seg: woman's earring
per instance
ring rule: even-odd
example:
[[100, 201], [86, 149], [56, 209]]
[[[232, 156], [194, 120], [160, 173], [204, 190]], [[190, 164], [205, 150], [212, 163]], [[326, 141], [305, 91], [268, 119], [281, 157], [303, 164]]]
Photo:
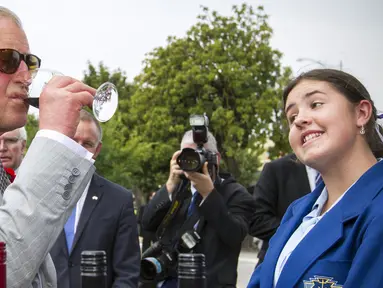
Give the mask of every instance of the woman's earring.
[[364, 135], [366, 131], [365, 130], [364, 126], [363, 124], [360, 130], [360, 134], [363, 135]]

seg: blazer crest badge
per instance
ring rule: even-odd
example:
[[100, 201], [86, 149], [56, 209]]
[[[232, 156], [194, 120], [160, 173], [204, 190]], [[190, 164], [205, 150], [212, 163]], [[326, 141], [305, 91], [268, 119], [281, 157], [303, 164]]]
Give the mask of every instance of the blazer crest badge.
[[305, 280], [303, 281], [304, 283], [304, 288], [342, 288], [343, 286], [344, 285], [339, 285], [338, 286], [337, 281], [333, 281], [333, 277], [319, 276], [314, 276], [314, 278], [310, 278], [310, 280], [309, 281]]

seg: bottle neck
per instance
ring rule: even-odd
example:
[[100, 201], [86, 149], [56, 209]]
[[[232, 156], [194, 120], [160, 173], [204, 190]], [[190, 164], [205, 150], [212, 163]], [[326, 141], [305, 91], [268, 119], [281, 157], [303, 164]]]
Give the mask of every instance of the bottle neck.
[[6, 245], [4, 242], [0, 242], [0, 288], [6, 288]]

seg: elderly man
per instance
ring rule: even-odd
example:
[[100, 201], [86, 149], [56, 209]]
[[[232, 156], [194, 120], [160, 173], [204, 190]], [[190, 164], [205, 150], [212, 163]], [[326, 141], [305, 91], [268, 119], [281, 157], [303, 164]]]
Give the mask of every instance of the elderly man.
[[[6, 189], [3, 198], [0, 195], [0, 241], [7, 243], [7, 287], [30, 287], [57, 287], [56, 275], [53, 263], [48, 253], [93, 174], [95, 169], [91, 160], [93, 155], [73, 140], [79, 120], [80, 109], [85, 106], [91, 106], [96, 90], [70, 77], [58, 76], [49, 82], [40, 97], [39, 130], [28, 151], [18, 171], [18, 175], [13, 183], [6, 188], [8, 181], [0, 164], [0, 192]], [[0, 6], [0, 134], [22, 127], [26, 124], [29, 105], [26, 101], [28, 89], [25, 74], [39, 67], [41, 60], [30, 52], [28, 41], [19, 19], [12, 11]]]
[[26, 149], [27, 133], [25, 127], [22, 127], [9, 132], [3, 133], [5, 134], [0, 135], [0, 160], [4, 167], [13, 169], [16, 173], [20, 165], [24, 156]]

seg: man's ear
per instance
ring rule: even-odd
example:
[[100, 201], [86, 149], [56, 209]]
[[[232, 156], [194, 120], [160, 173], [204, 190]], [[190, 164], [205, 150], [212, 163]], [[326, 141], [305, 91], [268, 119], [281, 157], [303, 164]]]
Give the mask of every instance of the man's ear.
[[21, 151], [22, 149], [22, 154], [25, 155], [26, 151], [26, 140], [22, 140], [21, 145], [22, 143], [22, 148]]
[[216, 154], [217, 154], [217, 161], [218, 167], [220, 165], [221, 155], [218, 151]]
[[96, 151], [93, 156], [93, 158], [95, 161], [97, 157], [101, 151], [102, 146], [102, 142], [99, 142], [98, 147], [97, 145]]

